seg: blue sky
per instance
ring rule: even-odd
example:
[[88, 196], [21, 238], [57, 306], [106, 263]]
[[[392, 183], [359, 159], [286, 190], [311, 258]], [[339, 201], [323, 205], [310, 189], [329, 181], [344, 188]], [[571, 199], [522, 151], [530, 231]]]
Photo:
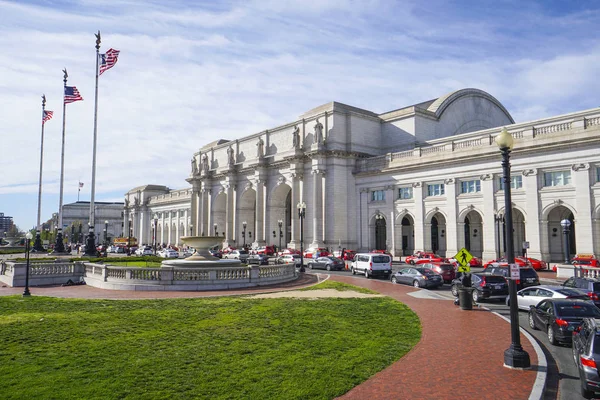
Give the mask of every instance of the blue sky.
[[121, 51], [117, 65], [100, 77], [99, 97], [96, 201], [122, 201], [125, 191], [144, 184], [160, 184], [175, 188], [185, 188], [191, 155], [205, 144], [219, 138], [234, 139], [292, 121], [306, 111], [329, 101], [337, 101], [380, 113], [431, 99], [461, 88], [473, 87], [485, 90], [501, 101], [518, 122], [598, 107], [600, 52], [600, 3], [593, 1], [444, 1], [328, 0], [308, 2], [303, 0], [225, 1], [17, 1], [0, 0], [0, 211], [12, 217], [21, 230], [36, 224], [40, 145], [41, 94], [47, 94], [47, 109], [56, 112], [45, 128], [42, 209], [42, 222], [58, 210], [62, 116], [62, 68], [68, 68], [70, 85], [77, 86], [85, 100], [67, 105], [64, 204], [77, 200], [77, 182], [85, 182], [79, 199], [89, 201], [93, 131], [95, 31], [102, 31], [101, 53], [112, 47]]

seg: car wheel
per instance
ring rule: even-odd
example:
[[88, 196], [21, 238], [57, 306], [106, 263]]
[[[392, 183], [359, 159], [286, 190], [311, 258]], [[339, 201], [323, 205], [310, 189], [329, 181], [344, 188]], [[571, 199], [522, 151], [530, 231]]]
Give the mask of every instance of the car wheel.
[[458, 289], [456, 285], [454, 284], [452, 285], [451, 286], [451, 292], [454, 297], [458, 297]]
[[472, 298], [473, 302], [477, 303], [478, 302], [480, 301], [479, 294], [477, 290], [473, 290], [472, 294]]
[[364, 274], [367, 279], [370, 277], [367, 269], [366, 271], [365, 269], [365, 273]]
[[313, 264], [311, 263], [309, 263], [308, 266], [309, 269], [313, 269]]
[[413, 286], [416, 288], [420, 288], [421, 286], [418, 280], [414, 280], [413, 282]]
[[329, 265], [327, 265], [326, 270], [329, 271], [331, 270], [331, 266]]
[[355, 269], [352, 267], [351, 270], [352, 275], [355, 275], [356, 273]]
[[394, 276], [392, 276], [391, 279], [391, 281], [393, 284], [397, 284], [397, 278]]
[[410, 260], [410, 264], [413, 265], [415, 265], [415, 261], [414, 260]]
[[530, 311], [528, 316], [528, 320], [530, 328], [534, 330], [537, 330], [533, 316]]
[[557, 344], [557, 340], [556, 340], [552, 326], [548, 326], [547, 333], [548, 339], [550, 344], [555, 345]]
[[587, 389], [581, 383], [581, 395], [586, 399], [592, 399], [594, 394], [594, 392]]

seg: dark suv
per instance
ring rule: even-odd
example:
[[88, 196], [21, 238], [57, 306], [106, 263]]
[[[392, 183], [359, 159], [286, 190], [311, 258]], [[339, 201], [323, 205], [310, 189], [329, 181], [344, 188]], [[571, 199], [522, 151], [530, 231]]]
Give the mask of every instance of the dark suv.
[[[473, 288], [472, 297], [474, 302], [479, 302], [485, 299], [497, 299], [504, 300], [508, 294], [508, 285], [506, 279], [503, 277], [498, 275], [494, 275], [487, 273], [471, 273], [471, 287]], [[458, 289], [462, 287], [462, 278], [457, 278], [452, 281], [451, 287], [451, 291], [454, 296], [458, 298]]]
[[572, 346], [573, 358], [579, 372], [581, 388], [581, 393], [585, 399], [593, 398], [595, 392], [600, 392], [600, 376], [598, 372], [598, 366], [600, 366], [600, 320], [592, 318], [584, 318], [580, 326], [576, 328], [572, 335]]
[[[520, 267], [519, 270], [520, 274], [520, 278], [517, 282], [517, 287], [519, 290], [528, 287], [533, 286], [540, 285], [539, 278], [537, 272], [533, 268], [529, 267]], [[499, 265], [495, 266], [490, 266], [484, 270], [491, 274], [496, 275], [500, 275], [508, 279], [510, 276], [510, 270], [508, 265]]]
[[594, 303], [596, 306], [600, 308], [600, 281], [596, 279], [592, 278], [582, 277], [571, 277], [566, 280], [562, 285], [562, 286], [581, 289], [585, 291], [589, 297]]

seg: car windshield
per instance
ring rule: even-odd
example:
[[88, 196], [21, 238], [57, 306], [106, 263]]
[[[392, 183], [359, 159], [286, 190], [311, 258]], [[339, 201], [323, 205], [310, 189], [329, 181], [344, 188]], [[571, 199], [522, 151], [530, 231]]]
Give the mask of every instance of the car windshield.
[[239, 254], [247, 254], [249, 253], [245, 250], [241, 250], [240, 249]]
[[593, 304], [587, 304], [583, 303], [571, 304], [561, 303], [557, 305], [557, 312], [558, 316], [565, 317], [600, 317], [600, 310]]
[[592, 287], [594, 292], [600, 292], [600, 282], [593, 282]]

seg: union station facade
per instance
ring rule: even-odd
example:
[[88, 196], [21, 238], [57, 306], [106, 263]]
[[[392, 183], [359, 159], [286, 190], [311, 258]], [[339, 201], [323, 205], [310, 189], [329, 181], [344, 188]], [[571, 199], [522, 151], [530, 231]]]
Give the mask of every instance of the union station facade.
[[[181, 245], [181, 237], [191, 235], [217, 235], [223, 238], [223, 247], [261, 246], [269, 244], [299, 249], [301, 236], [297, 204], [306, 203], [303, 235], [305, 247], [347, 248], [362, 251], [385, 248], [397, 258], [421, 249], [449, 257], [465, 246], [473, 255], [489, 260], [504, 252], [504, 194], [501, 183], [501, 153], [493, 140], [505, 126], [516, 140], [511, 155], [511, 179], [515, 252], [520, 255], [526, 246], [528, 256], [549, 261], [563, 261], [567, 235], [571, 254], [584, 253], [600, 255], [600, 108], [582, 111], [524, 123], [515, 123], [507, 110], [492, 95], [477, 89], [462, 89], [436, 99], [381, 114], [335, 102], [312, 109], [290, 123], [234, 140], [220, 140], [206, 145], [193, 154], [187, 188], [174, 190], [158, 185], [139, 186], [125, 194], [124, 235], [131, 231], [140, 243], [157, 243]], [[559, 222], [565, 218], [571, 221], [571, 228], [565, 234]]]

